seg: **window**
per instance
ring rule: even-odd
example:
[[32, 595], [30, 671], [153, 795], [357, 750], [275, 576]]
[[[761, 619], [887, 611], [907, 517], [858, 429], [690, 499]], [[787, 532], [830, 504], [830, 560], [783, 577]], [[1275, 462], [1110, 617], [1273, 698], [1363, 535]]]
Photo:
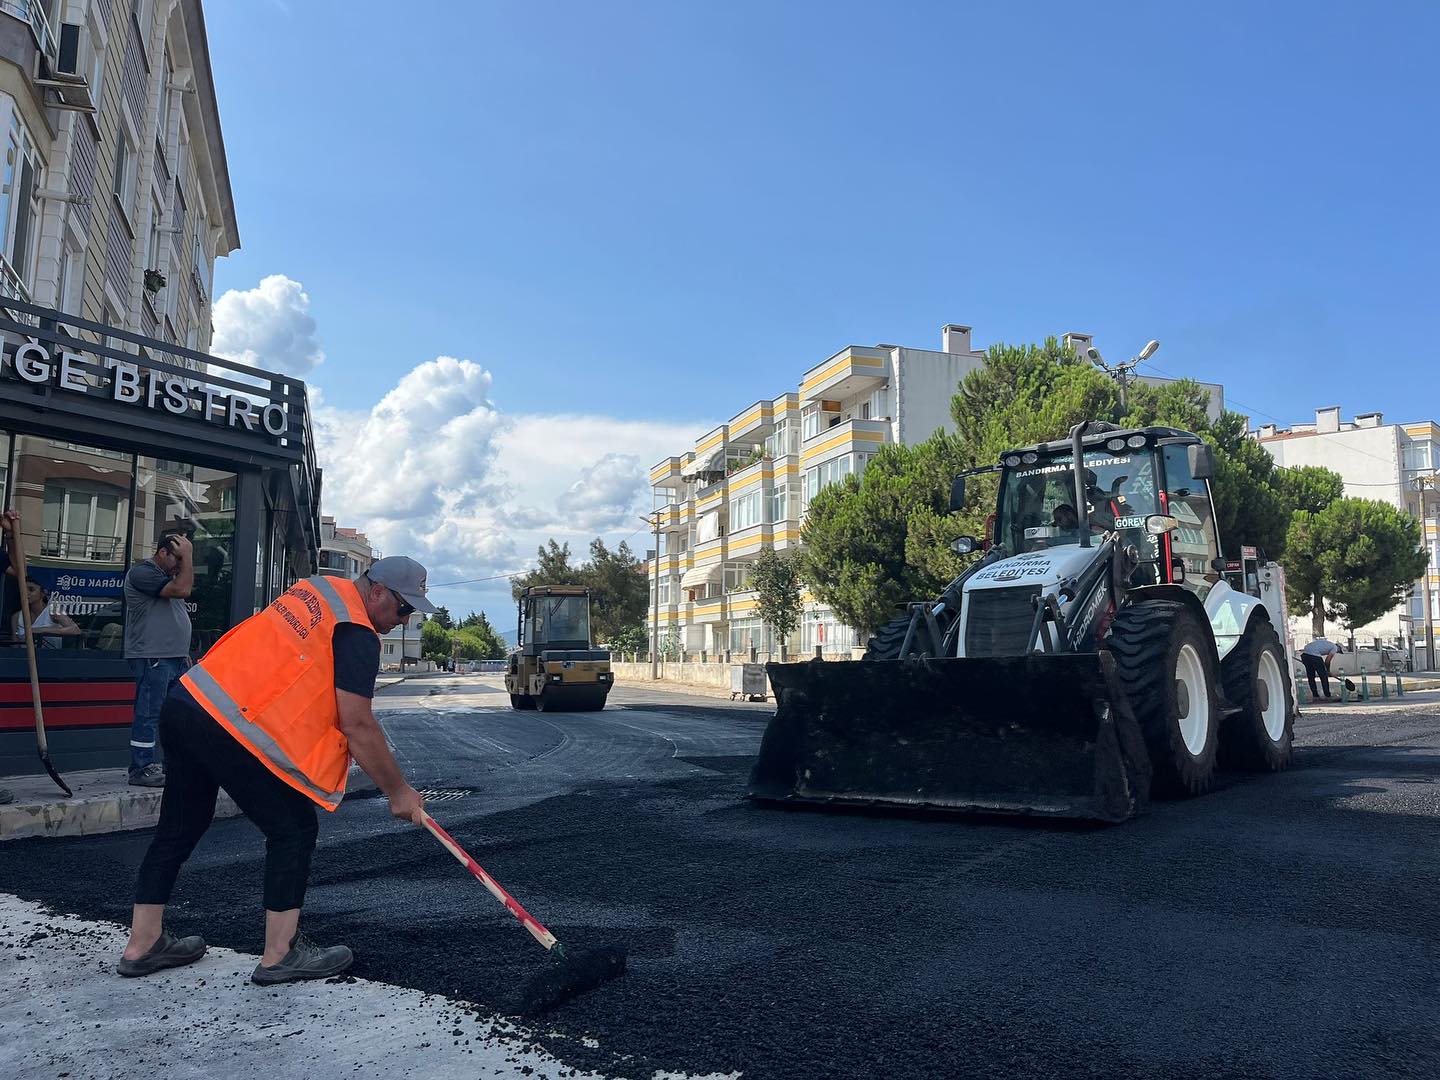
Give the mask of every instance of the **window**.
[[822, 489], [856, 472], [857, 458], [862, 459], [859, 464], [861, 469], [871, 455], [859, 455], [847, 454], [830, 459], [806, 471], [806, 485], [807, 503]]
[[788, 489], [781, 487], [766, 497], [765, 522], [770, 523], [780, 523], [786, 521], [788, 517]]
[[729, 532], [733, 533], [739, 530], [760, 524], [762, 520], [762, 493], [757, 490], [730, 500]]
[[728, 564], [723, 571], [725, 593], [745, 590], [752, 588], [753, 567], [748, 564]]
[[174, 79], [173, 66], [168, 49], [166, 48], [162, 65], [157, 124], [157, 140], [163, 148], [168, 146], [168, 133], [171, 111], [172, 84]]
[[128, 218], [131, 210], [131, 201], [134, 189], [136, 163], [135, 152], [127, 132], [122, 125], [116, 141], [116, 150], [112, 188], [114, 194]]
[[[36, 190], [40, 187], [41, 166], [28, 131], [12, 109], [5, 139], [3, 174], [0, 185], [0, 251], [22, 283], [28, 288], [33, 279], [30, 263], [34, 260], [34, 229], [39, 216]], [[6, 280], [7, 292], [13, 286]]]
[[799, 422], [791, 420], [785, 422], [764, 440], [763, 451], [767, 457], [774, 458], [799, 453], [800, 433], [801, 429]]
[[1215, 572], [1209, 564], [1217, 549], [1214, 517], [1207, 483], [1191, 478], [1186, 445], [1163, 446], [1163, 455], [1168, 513], [1178, 519], [1180, 526], [1168, 535], [1171, 562], [1183, 564], [1185, 578], [1183, 585], [1204, 600], [1216, 578]]
[[[52, 608], [71, 617], [82, 633], [59, 641], [64, 651], [119, 650], [123, 636], [122, 591], [126, 557], [125, 542], [129, 526], [133, 459], [130, 455], [28, 436], [14, 438], [14, 462], [8, 499], [20, 513], [29, 560], [28, 576], [49, 593]], [[0, 635], [10, 634], [14, 602], [0, 620]]]
[[147, 240], [146, 259], [144, 269], [149, 270], [158, 270], [161, 262], [161, 230], [163, 222], [164, 208], [160, 201], [152, 193], [151, 202], [151, 211], [149, 232]]
[[89, 68], [89, 83], [94, 103], [103, 110], [102, 95], [102, 85], [105, 72], [106, 52], [106, 36], [100, 25], [100, 20], [96, 5], [92, 4], [88, 15], [89, 31], [88, 35], [90, 55]]

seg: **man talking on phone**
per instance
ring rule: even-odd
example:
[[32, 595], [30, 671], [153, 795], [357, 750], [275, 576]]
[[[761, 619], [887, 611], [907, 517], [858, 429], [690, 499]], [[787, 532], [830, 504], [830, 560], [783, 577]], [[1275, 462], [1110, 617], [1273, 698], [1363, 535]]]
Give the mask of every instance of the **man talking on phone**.
[[125, 613], [124, 653], [137, 683], [130, 741], [129, 784], [142, 787], [164, 787], [165, 769], [155, 760], [160, 710], [171, 688], [190, 667], [191, 622], [186, 603], [194, 586], [193, 550], [189, 537], [177, 530], [162, 532], [152, 557], [138, 562], [129, 570], [124, 581]]

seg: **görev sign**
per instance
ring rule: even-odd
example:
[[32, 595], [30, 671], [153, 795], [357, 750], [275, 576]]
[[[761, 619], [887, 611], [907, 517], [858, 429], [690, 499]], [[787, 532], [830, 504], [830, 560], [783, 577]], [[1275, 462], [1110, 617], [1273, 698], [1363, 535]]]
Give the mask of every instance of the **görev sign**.
[[[109, 396], [114, 401], [165, 411], [177, 416], [192, 415], [209, 422], [234, 427], [242, 424], [247, 431], [255, 431], [257, 423], [271, 436], [284, 436], [288, 427], [285, 409], [277, 403], [260, 404], [245, 397], [226, 394], [208, 386], [188, 387], [184, 378], [169, 375], [113, 358], [105, 358], [103, 379], [108, 380]], [[43, 344], [31, 341], [18, 345], [11, 363], [16, 378], [39, 386], [50, 382], [63, 390], [89, 395], [106, 386], [87, 382], [85, 356], [67, 350], [61, 352], [57, 362]]]

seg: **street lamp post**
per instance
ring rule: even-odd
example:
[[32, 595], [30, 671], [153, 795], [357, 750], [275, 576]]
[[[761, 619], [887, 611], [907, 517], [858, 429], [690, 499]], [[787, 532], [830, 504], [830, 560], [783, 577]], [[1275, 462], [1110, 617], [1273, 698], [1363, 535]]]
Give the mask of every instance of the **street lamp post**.
[[1436, 670], [1435, 638], [1433, 600], [1430, 585], [1431, 566], [1429, 556], [1432, 552], [1427, 525], [1436, 506], [1436, 498], [1440, 493], [1437, 489], [1437, 475], [1416, 476], [1411, 483], [1420, 495], [1420, 523], [1422, 542], [1427, 555], [1427, 561], [1422, 573], [1422, 596], [1424, 608], [1424, 622], [1426, 670]]
[[648, 518], [641, 518], [647, 526], [652, 526], [654, 530], [654, 564], [655, 568], [652, 604], [651, 668], [652, 680], [659, 680], [658, 642], [659, 638], [659, 592], [660, 570], [660, 535], [661, 513], [656, 509], [653, 522]]
[[1120, 389], [1120, 402], [1122, 410], [1128, 409], [1128, 378], [1137, 366], [1150, 358], [1159, 348], [1158, 340], [1151, 339], [1144, 347], [1138, 355], [1123, 363], [1111, 365], [1104, 360], [1098, 349], [1091, 347], [1086, 350], [1086, 358], [1118, 381]]

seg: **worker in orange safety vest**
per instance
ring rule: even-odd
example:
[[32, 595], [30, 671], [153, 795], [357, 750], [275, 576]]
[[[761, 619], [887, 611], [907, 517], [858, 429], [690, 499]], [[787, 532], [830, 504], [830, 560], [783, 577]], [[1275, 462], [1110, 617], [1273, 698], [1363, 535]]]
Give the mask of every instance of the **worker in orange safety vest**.
[[201, 936], [176, 937], [164, 929], [164, 913], [179, 870], [211, 823], [220, 787], [266, 836], [264, 953], [250, 978], [261, 986], [336, 975], [354, 959], [347, 946], [320, 947], [297, 930], [318, 830], [316, 804], [333, 812], [343, 797], [351, 757], [387, 796], [393, 816], [421, 825], [423, 801], [401, 772], [371, 711], [380, 657], [379, 637], [418, 611], [436, 612], [426, 595], [426, 569], [406, 556], [381, 558], [355, 580], [319, 576], [299, 581], [262, 611], [231, 629], [186, 673], [167, 698], [159, 721], [167, 776], [155, 835], [140, 868], [130, 936], [117, 969], [123, 976], [137, 976], [198, 961], [207, 947]]

